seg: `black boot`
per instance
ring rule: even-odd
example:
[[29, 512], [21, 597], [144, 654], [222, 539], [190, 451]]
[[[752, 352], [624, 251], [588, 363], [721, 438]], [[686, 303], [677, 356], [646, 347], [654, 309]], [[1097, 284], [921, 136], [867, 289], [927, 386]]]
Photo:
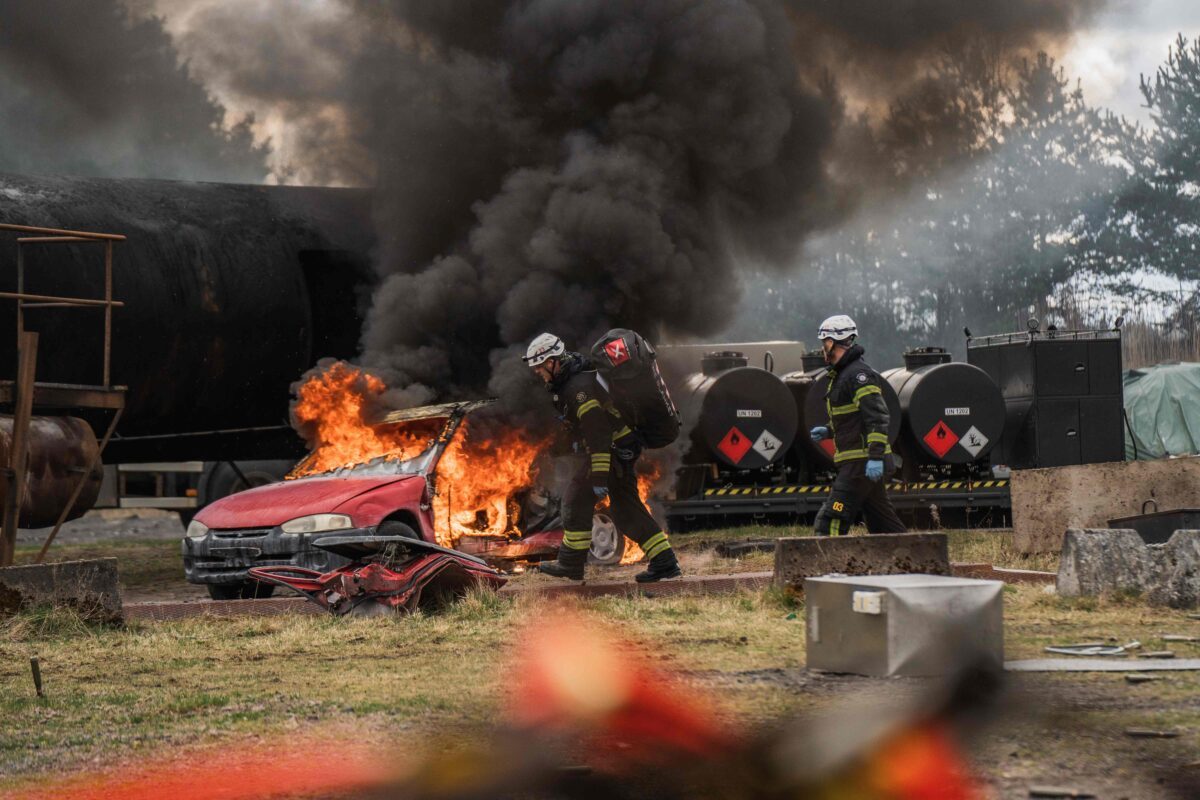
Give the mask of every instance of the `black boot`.
[[555, 577], [566, 578], [573, 580], [583, 580], [586, 561], [589, 551], [585, 549], [574, 549], [560, 546], [556, 560], [552, 562], [543, 562], [538, 565], [539, 572]]
[[661, 580], [681, 577], [682, 573], [673, 549], [669, 548], [655, 556], [650, 560], [648, 569], [636, 575], [635, 580], [640, 583], [656, 582]]

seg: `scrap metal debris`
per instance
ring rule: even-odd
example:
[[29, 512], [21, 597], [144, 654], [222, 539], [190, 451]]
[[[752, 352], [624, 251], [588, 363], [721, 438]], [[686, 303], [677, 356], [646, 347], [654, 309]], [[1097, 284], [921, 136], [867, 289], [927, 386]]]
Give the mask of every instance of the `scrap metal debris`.
[[312, 543], [315, 547], [353, 559], [353, 563], [326, 573], [287, 565], [252, 568], [248, 573], [252, 578], [292, 589], [335, 615], [376, 615], [441, 606], [461, 597], [472, 587], [483, 586], [498, 588], [505, 583], [505, 578], [481, 559], [415, 539], [366, 535], [323, 536]]
[[1125, 735], [1134, 738], [1158, 738], [1163, 739], [1180, 737], [1180, 732], [1177, 730], [1163, 730], [1136, 728], [1129, 728], [1124, 731]]
[[1073, 800], [1088, 800], [1097, 796], [1093, 793], [1085, 790], [1064, 787], [1042, 786], [1034, 786], [1029, 788], [1029, 796], [1032, 798], [1069, 798]]
[[1141, 643], [1136, 640], [1124, 645], [1111, 645], [1100, 642], [1090, 642], [1064, 645], [1046, 646], [1044, 652], [1064, 655], [1081, 656], [1115, 656], [1124, 655], [1131, 651], [1141, 647]]

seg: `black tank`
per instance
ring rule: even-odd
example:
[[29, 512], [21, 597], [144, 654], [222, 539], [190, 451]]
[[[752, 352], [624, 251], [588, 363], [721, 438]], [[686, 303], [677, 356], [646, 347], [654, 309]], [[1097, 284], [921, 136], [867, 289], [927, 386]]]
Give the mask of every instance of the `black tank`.
[[748, 366], [746, 358], [741, 353], [722, 352], [710, 354], [703, 359], [702, 372], [691, 376], [685, 382], [685, 429], [690, 429], [692, 445], [688, 459], [694, 462], [714, 461], [738, 469], [758, 469], [778, 463], [792, 445], [797, 433], [798, 417], [790, 391], [780, 378], [766, 370]]
[[[138, 180], [47, 178], [0, 175], [0, 222], [127, 235], [115, 248], [114, 296], [127, 305], [114, 311], [112, 382], [128, 386], [127, 408], [117, 433], [122, 437], [286, 425], [290, 386], [322, 356], [353, 357], [361, 327], [363, 300], [372, 277], [368, 259], [373, 242], [369, 194], [363, 190], [229, 185]], [[102, 355], [102, 312], [90, 310], [27, 310], [25, 327], [39, 332], [38, 381], [99, 384]], [[52, 295], [103, 297], [103, 253], [96, 244], [27, 246], [25, 291]], [[0, 239], [0, 283], [6, 291], [15, 289], [15, 244], [8, 234]], [[0, 335], [0, 375], [14, 373], [14, 343]], [[0, 331], [15, 330], [14, 302], [0, 300]], [[167, 451], [157, 455], [175, 460], [203, 457], [196, 451]], [[122, 449], [118, 438], [111, 453]]]

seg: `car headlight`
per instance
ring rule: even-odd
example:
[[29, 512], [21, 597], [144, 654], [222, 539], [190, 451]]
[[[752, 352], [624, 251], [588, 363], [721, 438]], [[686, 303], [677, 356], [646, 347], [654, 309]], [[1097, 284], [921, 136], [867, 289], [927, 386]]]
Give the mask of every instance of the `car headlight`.
[[190, 539], [201, 539], [209, 532], [209, 528], [205, 525], [197, 520], [193, 519], [189, 524], [186, 530], [186, 537]]
[[339, 530], [352, 528], [353, 524], [350, 516], [339, 514], [316, 514], [293, 519], [279, 526], [284, 533], [295, 534], [300, 534]]

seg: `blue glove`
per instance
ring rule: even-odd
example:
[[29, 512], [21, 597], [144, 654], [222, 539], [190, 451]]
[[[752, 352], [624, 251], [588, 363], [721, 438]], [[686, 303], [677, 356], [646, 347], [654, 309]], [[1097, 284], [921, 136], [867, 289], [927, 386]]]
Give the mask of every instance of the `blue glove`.
[[824, 426], [815, 426], [810, 431], [810, 436], [813, 442], [819, 442], [829, 438], [830, 436], [829, 428]]
[[877, 481], [882, 478], [884, 471], [884, 464], [883, 460], [873, 459], [867, 462], [865, 473], [867, 478], [873, 481]]
[[593, 486], [593, 492], [597, 499], [602, 499], [608, 496], [609, 492], [607, 487], [599, 486]]

